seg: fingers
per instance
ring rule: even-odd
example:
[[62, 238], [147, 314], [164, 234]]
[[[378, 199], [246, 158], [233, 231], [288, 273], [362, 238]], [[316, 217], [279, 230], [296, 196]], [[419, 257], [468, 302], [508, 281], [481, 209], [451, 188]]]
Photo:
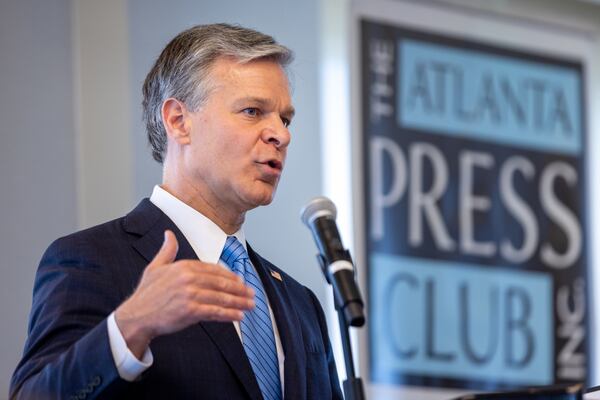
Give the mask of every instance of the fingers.
[[243, 297], [250, 298], [254, 298], [254, 290], [244, 284], [243, 279], [231, 271], [218, 265], [205, 263], [195, 260], [180, 260], [173, 265], [191, 274], [182, 275], [183, 282], [180, 283], [183, 285], [190, 284], [203, 289], [208, 289]]
[[163, 265], [171, 263], [174, 261], [177, 254], [178, 248], [178, 243], [176, 238], [173, 232], [167, 229], [164, 234], [164, 240], [162, 245], [158, 252], [155, 256], [150, 265], [154, 266], [159, 265]]
[[234, 296], [215, 291], [205, 290], [198, 290], [197, 292], [186, 296], [187, 298], [182, 301], [183, 307], [180, 311], [190, 323], [195, 323], [199, 321], [241, 321], [245, 312], [255, 307], [254, 300], [246, 298]]
[[255, 308], [254, 290], [246, 286], [240, 277], [220, 266], [211, 264], [206, 264], [196, 260], [181, 260], [172, 265], [181, 272], [182, 279], [178, 284], [181, 303], [186, 305], [184, 312], [195, 322], [200, 320], [219, 321], [240, 321], [243, 317], [243, 312]]
[[255, 305], [254, 299], [249, 297], [234, 295], [215, 290], [203, 289], [205, 290], [198, 290], [194, 293], [192, 293], [193, 299], [198, 305], [211, 305], [227, 309], [241, 310], [240, 311], [253, 309]]
[[[255, 293], [253, 289], [245, 284], [243, 279], [234, 273], [218, 266], [215, 269], [217, 274], [219, 274], [218, 279], [208, 279], [205, 283], [205, 287], [221, 292], [227, 293], [252, 299], [254, 298]], [[224, 272], [230, 275], [220, 275]]]
[[224, 308], [217, 306], [203, 304], [198, 306], [197, 313], [201, 316], [201, 320], [224, 322], [239, 321], [243, 319], [244, 315], [243, 311], [235, 309]]

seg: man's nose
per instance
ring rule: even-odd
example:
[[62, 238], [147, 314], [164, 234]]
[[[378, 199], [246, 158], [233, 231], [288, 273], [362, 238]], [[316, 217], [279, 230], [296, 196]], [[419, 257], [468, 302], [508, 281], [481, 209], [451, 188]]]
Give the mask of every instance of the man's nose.
[[275, 147], [280, 148], [286, 148], [289, 144], [291, 140], [291, 136], [288, 128], [279, 116], [275, 116], [270, 119], [268, 125], [263, 131], [263, 140], [268, 143], [275, 145]]

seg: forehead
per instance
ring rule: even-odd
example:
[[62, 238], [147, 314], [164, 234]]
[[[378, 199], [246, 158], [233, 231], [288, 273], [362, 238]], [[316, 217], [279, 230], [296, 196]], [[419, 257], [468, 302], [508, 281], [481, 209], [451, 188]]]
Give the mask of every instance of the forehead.
[[221, 57], [214, 62], [210, 70], [210, 79], [213, 90], [231, 90], [241, 94], [242, 91], [255, 91], [264, 92], [265, 95], [269, 94], [287, 97], [289, 102], [290, 94], [290, 87], [288, 77], [284, 68], [276, 62], [268, 59], [261, 59], [243, 63], [234, 58], [228, 57]]

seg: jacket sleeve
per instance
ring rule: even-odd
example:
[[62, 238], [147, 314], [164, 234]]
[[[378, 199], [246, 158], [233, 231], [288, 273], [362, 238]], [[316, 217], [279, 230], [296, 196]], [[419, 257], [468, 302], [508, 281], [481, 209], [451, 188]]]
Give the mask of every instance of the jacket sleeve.
[[332, 396], [332, 399], [343, 400], [342, 392], [340, 386], [335, 360], [333, 354], [331, 343], [328, 334], [327, 324], [324, 313], [319, 301], [313, 292], [307, 288], [307, 292], [308, 292], [317, 314], [319, 325], [327, 359], [328, 371]]
[[40, 263], [35, 280], [28, 335], [22, 359], [17, 367], [11, 380], [10, 399], [91, 399], [105, 397], [111, 392], [118, 391], [125, 381], [120, 379], [110, 351], [106, 318], [120, 302], [122, 296], [116, 289], [108, 268], [93, 261], [92, 246], [67, 239], [59, 239], [48, 248]]

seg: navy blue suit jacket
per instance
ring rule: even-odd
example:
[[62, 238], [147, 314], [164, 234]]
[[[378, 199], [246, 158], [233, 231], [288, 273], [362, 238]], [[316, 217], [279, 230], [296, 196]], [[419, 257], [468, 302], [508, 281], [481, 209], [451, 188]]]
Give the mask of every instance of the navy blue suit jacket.
[[[107, 316], [133, 292], [146, 265], [150, 262], [161, 246], [165, 229], [173, 230], [180, 244], [177, 259], [198, 259], [190, 245], [170, 219], [146, 198], [127, 216], [56, 240], [45, 252], [36, 275], [28, 336], [23, 356], [12, 378], [10, 398], [37, 399], [105, 398], [117, 399], [262, 399], [261, 393], [242, 345], [232, 323], [201, 322], [176, 333], [156, 338], [150, 345], [154, 358], [154, 364], [135, 382], [126, 382], [119, 377], [110, 349], [106, 323]], [[249, 255], [262, 280], [274, 314], [285, 354], [284, 375], [285, 399], [342, 399], [322, 308], [313, 293], [249, 248]], [[281, 281], [272, 277], [271, 271], [279, 272]]]

